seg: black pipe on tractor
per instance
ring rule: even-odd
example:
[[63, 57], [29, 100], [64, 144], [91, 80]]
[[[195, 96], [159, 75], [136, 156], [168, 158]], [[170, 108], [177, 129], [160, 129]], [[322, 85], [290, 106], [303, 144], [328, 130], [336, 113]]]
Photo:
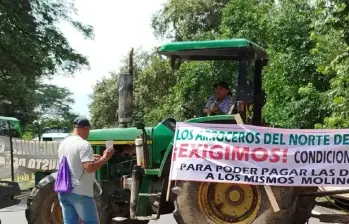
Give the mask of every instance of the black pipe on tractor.
[[137, 204], [138, 198], [139, 189], [140, 185], [141, 173], [141, 167], [136, 165], [135, 165], [132, 171], [132, 176], [130, 202], [130, 217], [131, 219], [135, 219], [136, 215]]
[[265, 101], [265, 94], [262, 87], [263, 86], [262, 77], [262, 73], [263, 67], [267, 65], [268, 63], [268, 59], [260, 59], [262, 60], [257, 60], [255, 63], [254, 86], [254, 105], [253, 112], [252, 125], [261, 126], [262, 124], [262, 109], [264, 105]]
[[126, 127], [128, 126], [126, 125], [132, 121], [133, 111], [133, 48], [132, 48], [129, 55], [129, 63], [128, 72], [122, 72], [119, 76], [119, 84], [118, 91], [119, 95], [118, 110], [118, 120], [120, 127]]
[[10, 142], [10, 152], [11, 168], [11, 181], [14, 182], [14, 161], [13, 146], [12, 138], [11, 127], [11, 122], [7, 121], [8, 129], [9, 138]]
[[[238, 73], [237, 80], [237, 87], [235, 97], [236, 95], [236, 100], [237, 102], [241, 101], [244, 103], [244, 107], [247, 105], [251, 102], [251, 89], [247, 82], [248, 71], [249, 67], [249, 62], [245, 59], [243, 59], [239, 61]], [[238, 111], [243, 121], [246, 121], [246, 115], [247, 117], [245, 107], [243, 111]]]
[[258, 126], [260, 126], [262, 122], [262, 103], [263, 99], [262, 90], [262, 73], [263, 65], [261, 60], [257, 60], [255, 63], [254, 85], [254, 115], [252, 119], [252, 124]]
[[247, 60], [240, 60], [239, 63], [238, 75], [237, 80], [237, 89], [236, 94], [238, 102], [239, 101], [244, 101], [245, 104], [249, 103], [249, 102], [251, 99], [251, 89], [247, 82], [247, 77], [248, 73], [249, 65]]

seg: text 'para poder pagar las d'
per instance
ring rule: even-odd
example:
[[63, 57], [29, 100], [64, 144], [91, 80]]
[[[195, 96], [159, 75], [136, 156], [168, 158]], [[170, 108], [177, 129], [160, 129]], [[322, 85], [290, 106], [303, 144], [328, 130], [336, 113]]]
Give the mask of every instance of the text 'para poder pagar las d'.
[[349, 169], [329, 169], [285, 168], [275, 169], [277, 168], [256, 167], [258, 168], [225, 165], [227, 166], [205, 164], [181, 163], [179, 169], [180, 171], [191, 172], [191, 174], [198, 172], [203, 175], [203, 179], [207, 181], [224, 181], [222, 182], [231, 181], [245, 183], [265, 184], [286, 185], [338, 185], [349, 185]]

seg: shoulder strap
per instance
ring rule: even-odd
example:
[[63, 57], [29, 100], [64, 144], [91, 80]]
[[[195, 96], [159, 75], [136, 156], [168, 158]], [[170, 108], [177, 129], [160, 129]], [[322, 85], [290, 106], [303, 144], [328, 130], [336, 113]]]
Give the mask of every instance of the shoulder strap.
[[86, 168], [84, 168], [82, 173], [79, 179], [79, 181], [80, 181], [84, 173], [85, 169]]
[[[84, 173], [85, 169], [86, 168], [84, 168], [82, 173], [78, 181], [80, 181]], [[77, 186], [77, 182], [74, 187], [71, 188], [73, 189]]]

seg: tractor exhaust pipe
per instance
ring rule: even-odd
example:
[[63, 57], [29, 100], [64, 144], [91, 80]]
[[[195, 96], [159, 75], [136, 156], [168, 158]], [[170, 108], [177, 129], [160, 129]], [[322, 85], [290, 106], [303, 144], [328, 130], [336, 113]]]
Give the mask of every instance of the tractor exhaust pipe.
[[135, 219], [136, 215], [137, 202], [139, 191], [141, 174], [141, 170], [140, 166], [135, 165], [132, 172], [131, 192], [130, 199], [130, 219]]
[[132, 121], [133, 111], [133, 48], [132, 48], [129, 55], [129, 64], [128, 71], [126, 72], [122, 72], [119, 76], [119, 85], [118, 92], [119, 96], [118, 109], [118, 120], [120, 127], [127, 127], [127, 124], [131, 122]]

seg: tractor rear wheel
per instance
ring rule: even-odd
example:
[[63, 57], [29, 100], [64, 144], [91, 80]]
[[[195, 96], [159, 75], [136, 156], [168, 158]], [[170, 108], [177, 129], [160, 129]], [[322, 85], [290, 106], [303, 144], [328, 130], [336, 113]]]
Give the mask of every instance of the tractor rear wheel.
[[177, 211], [174, 212], [174, 217], [178, 224], [268, 224], [293, 224], [297, 203], [297, 193], [296, 188], [288, 187], [271, 187], [280, 208], [279, 212], [274, 212], [268, 197], [263, 186], [251, 185], [243, 185], [231, 183], [210, 183], [188, 182], [176, 182], [180, 189], [176, 199], [177, 205]]
[[[34, 197], [29, 210], [28, 224], [63, 224], [62, 210], [61, 209], [58, 198], [58, 194], [54, 190], [54, 182], [51, 182], [41, 188]], [[103, 202], [104, 194], [95, 197], [97, 209], [99, 214], [99, 219], [101, 224], [110, 224], [112, 217], [112, 213], [109, 206]]]

